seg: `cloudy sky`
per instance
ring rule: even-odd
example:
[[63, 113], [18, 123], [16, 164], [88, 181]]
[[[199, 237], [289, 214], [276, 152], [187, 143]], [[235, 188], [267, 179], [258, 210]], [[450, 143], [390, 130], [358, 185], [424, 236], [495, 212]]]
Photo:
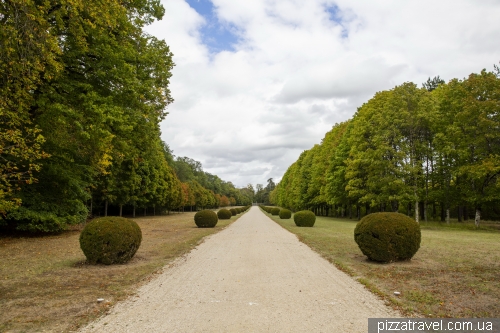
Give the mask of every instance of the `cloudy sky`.
[[170, 88], [175, 102], [168, 107], [169, 114], [162, 124], [162, 137], [178, 156], [188, 156], [203, 163], [203, 169], [241, 187], [249, 183], [265, 183], [268, 178], [280, 179], [290, 164], [296, 160], [301, 152], [319, 142], [335, 123], [349, 119], [360, 105], [372, 97], [375, 92], [388, 89], [407, 81], [419, 84], [437, 75], [447, 81], [453, 78], [463, 78], [484, 68], [491, 70], [500, 60], [500, 1], [496, 0], [348, 0], [161, 0], [166, 10], [163, 20], [147, 28], [148, 32], [166, 41], [174, 55], [175, 66]]

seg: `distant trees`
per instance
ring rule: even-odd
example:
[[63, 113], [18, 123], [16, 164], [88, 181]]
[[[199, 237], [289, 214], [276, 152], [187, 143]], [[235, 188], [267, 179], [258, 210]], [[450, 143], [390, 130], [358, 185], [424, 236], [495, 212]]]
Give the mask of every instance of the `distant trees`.
[[390, 90], [380, 92], [360, 107], [352, 119], [345, 123], [337, 124], [326, 135], [321, 144], [303, 152], [295, 163], [290, 166], [271, 196], [275, 204], [295, 210], [306, 209], [315, 210], [317, 214], [356, 217], [375, 211], [399, 211], [413, 216], [417, 220], [437, 217], [446, 222], [452, 214], [461, 220], [474, 216], [478, 226], [482, 215], [488, 218], [499, 218], [500, 188], [500, 79], [497, 73], [483, 71], [462, 80], [455, 79], [445, 84], [439, 77], [429, 79], [420, 89], [414, 83], [405, 83]]
[[[257, 184], [256, 187], [255, 194], [252, 200], [259, 203], [270, 204], [270, 198], [271, 192], [275, 189], [276, 185], [274, 182], [273, 178], [269, 178], [267, 181], [267, 185], [265, 187], [261, 184]], [[252, 189], [253, 191], [253, 186]]]
[[204, 171], [200, 162], [188, 157], [177, 157], [172, 159], [171, 163], [180, 181], [184, 183], [195, 197], [195, 201], [181, 207], [190, 207], [187, 209], [195, 209], [195, 207], [205, 208], [208, 207], [225, 207], [231, 205], [248, 205], [252, 203], [253, 193], [253, 187], [249, 187], [238, 189], [230, 182], [226, 182], [217, 176]]

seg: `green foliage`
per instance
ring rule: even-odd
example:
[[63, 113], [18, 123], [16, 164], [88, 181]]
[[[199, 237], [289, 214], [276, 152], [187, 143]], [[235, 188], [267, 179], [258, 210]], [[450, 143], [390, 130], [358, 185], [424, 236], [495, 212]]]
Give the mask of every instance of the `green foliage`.
[[388, 90], [379, 92], [359, 108], [353, 118], [345, 123], [337, 124], [325, 136], [321, 144], [303, 152], [284, 174], [281, 181], [270, 195], [274, 204], [294, 210], [310, 209], [326, 214], [341, 216], [356, 210], [358, 217], [362, 209], [365, 214], [375, 211], [398, 211], [413, 215], [416, 221], [435, 219], [440, 209], [442, 221], [446, 210], [453, 214], [467, 209], [467, 218], [475, 210], [478, 225], [484, 211], [490, 220], [500, 218], [497, 207], [500, 203], [500, 144], [498, 106], [500, 95], [500, 78], [498, 73], [483, 71], [462, 80], [455, 79], [445, 84], [438, 76], [427, 81], [422, 89], [413, 83], [407, 82]]
[[108, 265], [125, 263], [132, 258], [140, 246], [142, 239], [142, 233], [140, 228], [135, 221], [129, 219], [118, 217], [105, 217], [95, 219], [88, 223], [82, 231], [80, 235], [80, 246], [86, 257], [88, 262], [92, 264], [100, 263]]
[[232, 214], [232, 216], [236, 216], [238, 214], [235, 208], [230, 208], [232, 209], [229, 209]]
[[17, 194], [20, 184], [30, 184], [37, 180], [34, 175], [41, 167], [41, 160], [49, 156], [43, 149], [45, 139], [40, 129], [31, 118], [32, 109], [35, 98], [34, 92], [39, 91], [44, 81], [53, 77], [62, 71], [62, 66], [57, 60], [60, 54], [60, 50], [57, 43], [57, 37], [50, 33], [51, 28], [47, 16], [52, 6], [49, 2], [39, 3], [20, 0], [1, 2], [0, 54], [0, 225], [4, 215], [20, 206], [21, 200]]
[[213, 204], [202, 206], [203, 207], [214, 207], [234, 205], [246, 205], [252, 202], [254, 193], [253, 188], [250, 183], [246, 188], [238, 189], [230, 182], [224, 181], [217, 176], [204, 171], [200, 162], [187, 157], [177, 157], [173, 163], [174, 168], [177, 175], [181, 181], [190, 183], [195, 182], [205, 189], [208, 193], [212, 193], [217, 198]]
[[210, 210], [203, 210], [198, 212], [197, 212], [194, 217], [195, 223], [199, 228], [211, 228], [215, 227], [218, 221], [218, 215], [214, 212]]
[[223, 219], [230, 219], [232, 216], [232, 214], [230, 210], [224, 209], [220, 209], [217, 213], [218, 218], [222, 220]]
[[67, 225], [85, 221], [90, 206], [95, 211], [105, 206], [142, 208], [155, 207], [157, 211], [177, 209], [186, 206], [197, 208], [218, 207], [222, 204], [215, 194], [224, 194], [228, 205], [246, 205], [252, 202], [254, 188], [236, 189], [233, 184], [203, 171], [200, 163], [186, 157], [175, 159], [168, 145], [160, 140], [160, 122], [167, 116], [166, 107], [173, 101], [169, 88], [171, 73], [174, 65], [171, 51], [166, 43], [146, 33], [143, 27], [163, 17], [164, 10], [158, 0], [129, 1], [83, 2], [74, 0], [35, 2], [15, 0], [1, 4], [0, 66], [0, 226], [31, 231], [54, 231], [65, 229]]
[[291, 211], [287, 209], [280, 209], [279, 214], [280, 219], [290, 219], [292, 215]]
[[265, 187], [261, 184], [257, 184], [255, 193], [254, 200], [261, 203], [270, 204], [271, 202], [271, 198], [270, 196], [272, 191], [275, 189], [276, 185], [274, 182], [273, 178], [269, 178], [268, 180], [267, 178], [267, 184]]
[[280, 212], [280, 208], [274, 207], [273, 209], [272, 207], [270, 211], [271, 215], [279, 215]]
[[294, 216], [294, 221], [296, 225], [296, 226], [303, 227], [313, 227], [315, 222], [316, 218], [315, 214], [311, 211], [305, 210], [304, 211], [300, 211], [295, 213]]
[[436, 89], [439, 85], [444, 84], [445, 84], [445, 81], [440, 78], [440, 76], [437, 76], [432, 79], [431, 80], [430, 76], [426, 82], [422, 84], [423, 88], [427, 89], [428, 91], [432, 91]]
[[407, 216], [399, 213], [380, 213], [370, 214], [362, 218], [358, 223], [354, 231], [354, 238], [360, 249], [369, 259], [382, 262], [388, 262], [411, 259], [420, 247], [421, 237], [420, 225]]

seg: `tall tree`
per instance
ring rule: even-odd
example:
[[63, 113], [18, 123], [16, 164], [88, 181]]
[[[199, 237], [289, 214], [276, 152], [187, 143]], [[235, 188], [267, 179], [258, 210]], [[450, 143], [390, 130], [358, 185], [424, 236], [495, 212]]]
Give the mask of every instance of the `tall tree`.
[[427, 81], [422, 84], [423, 88], [424, 88], [429, 91], [429, 92], [434, 90], [440, 85], [445, 83], [446, 82], [439, 77], [441, 76], [437, 76], [432, 79], [429, 77]]
[[453, 80], [442, 93], [442, 101], [453, 101], [441, 104], [442, 109], [447, 111], [449, 125], [441, 135], [444, 149], [452, 148], [456, 153], [456, 160], [454, 167], [457, 177], [461, 179], [461, 187], [464, 196], [470, 204], [474, 206], [476, 211], [475, 222], [479, 227], [483, 208], [497, 202], [500, 195], [499, 177], [500, 173], [500, 117], [499, 113], [500, 93], [500, 80], [494, 73], [484, 70], [479, 74], [471, 74], [465, 81]]
[[44, 83], [60, 73], [62, 68], [58, 58], [61, 53], [56, 36], [50, 33], [51, 27], [48, 17], [52, 9], [52, 5], [49, 1], [43, 3], [20, 0], [0, 1], [0, 22], [2, 27], [0, 31], [0, 222], [7, 213], [20, 205], [21, 200], [18, 194], [21, 184], [32, 183], [36, 180], [34, 173], [40, 170], [42, 159], [48, 157], [42, 147], [45, 140], [39, 127], [32, 121], [30, 112], [36, 97], [33, 92], [38, 90]]

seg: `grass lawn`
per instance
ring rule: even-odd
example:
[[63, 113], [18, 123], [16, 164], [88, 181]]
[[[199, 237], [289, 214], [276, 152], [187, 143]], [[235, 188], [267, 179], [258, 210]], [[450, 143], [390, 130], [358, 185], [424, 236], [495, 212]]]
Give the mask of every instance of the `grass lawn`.
[[[298, 236], [300, 240], [316, 251], [339, 268], [354, 277], [372, 291], [408, 316], [445, 317], [467, 317], [500, 318], [500, 231], [492, 227], [478, 230], [474, 230], [473, 224], [453, 223], [449, 226], [435, 222], [421, 223], [422, 237], [421, 247], [411, 261], [381, 264], [367, 260], [354, 241], [354, 231], [357, 221], [325, 217], [317, 217], [314, 228], [296, 227], [292, 219], [282, 221], [278, 216], [267, 215], [285, 228]], [[393, 296], [394, 291], [402, 292], [400, 297]]]
[[[236, 220], [240, 216], [234, 216], [229, 220], [220, 220], [215, 228], [197, 228], [194, 222], [194, 213], [183, 213], [162, 216], [138, 218], [134, 219], [142, 229], [143, 238], [141, 246], [132, 260], [124, 265], [87, 265], [79, 244], [80, 229], [52, 236], [20, 238], [0, 236], [0, 332], [32, 332], [49, 331], [66, 332], [75, 329], [105, 312], [115, 303], [133, 293], [138, 286], [152, 278], [162, 267], [193, 248], [206, 236], [217, 232]], [[105, 298], [104, 302], [97, 304], [97, 298]]]

